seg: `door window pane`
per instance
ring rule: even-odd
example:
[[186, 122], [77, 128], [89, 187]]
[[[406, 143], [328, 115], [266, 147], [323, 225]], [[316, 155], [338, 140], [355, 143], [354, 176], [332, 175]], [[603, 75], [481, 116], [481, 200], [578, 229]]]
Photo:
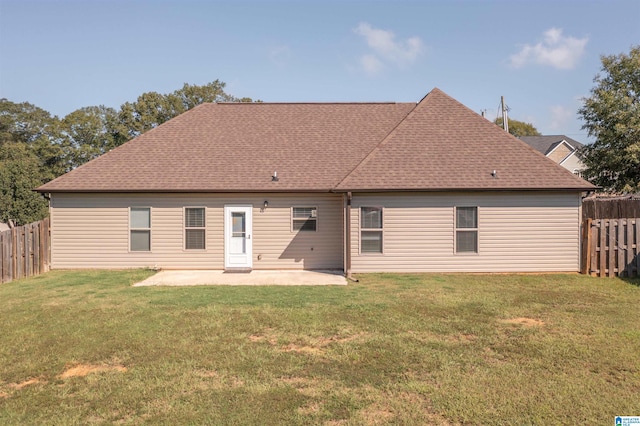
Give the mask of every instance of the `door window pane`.
[[232, 237], [245, 237], [245, 212], [232, 212]]

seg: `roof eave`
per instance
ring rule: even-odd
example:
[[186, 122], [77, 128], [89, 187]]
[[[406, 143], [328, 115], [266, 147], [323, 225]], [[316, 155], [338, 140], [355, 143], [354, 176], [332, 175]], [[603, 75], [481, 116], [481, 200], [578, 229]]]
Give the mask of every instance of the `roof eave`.
[[332, 188], [311, 189], [307, 188], [291, 189], [206, 189], [116, 189], [49, 189], [40, 187], [33, 190], [36, 192], [43, 193], [101, 193], [105, 194], [110, 193], [134, 193], [138, 194], [143, 193], [327, 193], [332, 192]]
[[383, 192], [507, 192], [522, 191], [531, 192], [538, 191], [559, 192], [569, 191], [573, 192], [594, 191], [600, 188], [599, 187], [593, 186], [585, 186], [581, 187], [552, 187], [538, 188], [530, 187], [488, 188], [459, 187], [443, 188], [354, 188], [344, 189], [342, 188], [333, 190], [332, 192], [340, 193], [353, 192], [362, 192], [366, 193]]

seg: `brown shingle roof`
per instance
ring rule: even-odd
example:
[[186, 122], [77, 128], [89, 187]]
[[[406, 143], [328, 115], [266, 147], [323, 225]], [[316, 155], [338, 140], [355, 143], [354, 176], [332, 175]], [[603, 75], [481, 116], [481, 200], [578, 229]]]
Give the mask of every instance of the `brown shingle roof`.
[[[183, 192], [260, 191], [330, 191], [370, 152], [373, 147], [415, 107], [415, 103], [280, 104], [256, 103], [223, 103], [219, 104], [203, 104], [171, 120], [112, 151], [38, 188], [41, 192], [70, 191], [150, 191]], [[273, 171], [277, 171], [278, 181], [272, 182]]]
[[[263, 103], [239, 103], [203, 104], [185, 113], [96, 159], [38, 188], [39, 192], [240, 192], [368, 190], [521, 189], [593, 189], [590, 185], [435, 88], [419, 104], [401, 103], [275, 104]], [[275, 170], [280, 180], [275, 182], [270, 178]], [[490, 174], [495, 169], [498, 173], [495, 179]]]
[[[372, 151], [366, 159], [337, 186], [338, 190], [496, 190], [575, 189], [586, 190], [596, 188], [556, 164], [526, 144], [480, 116], [438, 89], [434, 89], [417, 106], [394, 131]], [[495, 169], [496, 177], [491, 174]]]
[[583, 147], [583, 144], [575, 140], [564, 135], [546, 135], [542, 136], [521, 136], [520, 139], [538, 151], [546, 155], [551, 151], [559, 144], [563, 141], [565, 141], [571, 145], [575, 149], [579, 149]]

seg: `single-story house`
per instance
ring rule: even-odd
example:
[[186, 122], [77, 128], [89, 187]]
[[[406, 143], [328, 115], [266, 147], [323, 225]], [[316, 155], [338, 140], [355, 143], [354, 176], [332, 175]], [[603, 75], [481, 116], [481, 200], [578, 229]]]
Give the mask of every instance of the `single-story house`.
[[154, 267], [169, 269], [338, 269], [347, 274], [380, 271], [414, 272], [425, 271], [579, 271], [581, 194], [595, 188], [436, 88], [417, 103], [204, 103], [37, 189], [50, 197], [52, 268], [121, 268]]
[[577, 141], [564, 135], [544, 135], [542, 136], [522, 136], [520, 139], [552, 160], [579, 176], [586, 167], [580, 156], [580, 150], [584, 145]]

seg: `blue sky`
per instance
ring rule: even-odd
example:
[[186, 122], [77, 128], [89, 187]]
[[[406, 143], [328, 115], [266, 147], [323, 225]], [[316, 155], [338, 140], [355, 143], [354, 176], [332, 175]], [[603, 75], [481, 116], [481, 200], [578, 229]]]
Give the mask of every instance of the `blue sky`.
[[218, 79], [227, 83], [227, 93], [272, 102], [387, 101], [416, 102], [436, 86], [472, 109], [495, 119], [501, 95], [505, 97], [512, 118], [531, 122], [544, 134], [565, 134], [583, 142], [590, 142], [577, 115], [581, 97], [588, 96], [600, 67], [600, 55], [627, 53], [632, 45], [640, 43], [640, 0], [582, 1], [310, 1], [59, 1], [0, 0], [0, 96], [15, 102], [28, 101], [61, 117], [83, 106], [104, 105], [116, 108], [149, 90], [167, 94], [186, 83], [203, 84]]

